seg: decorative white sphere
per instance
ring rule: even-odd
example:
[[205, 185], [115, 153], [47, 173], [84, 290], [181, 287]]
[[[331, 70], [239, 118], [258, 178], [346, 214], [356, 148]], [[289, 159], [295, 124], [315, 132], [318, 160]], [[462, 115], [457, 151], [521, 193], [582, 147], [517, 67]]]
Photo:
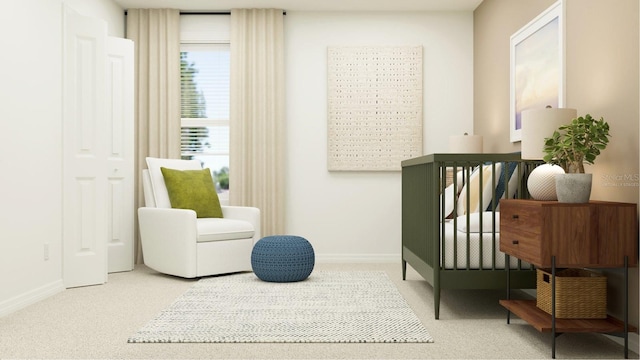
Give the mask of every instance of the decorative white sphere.
[[557, 200], [555, 174], [564, 174], [564, 170], [559, 165], [544, 164], [535, 168], [530, 174], [527, 182], [527, 186], [530, 194], [533, 199], [546, 201]]

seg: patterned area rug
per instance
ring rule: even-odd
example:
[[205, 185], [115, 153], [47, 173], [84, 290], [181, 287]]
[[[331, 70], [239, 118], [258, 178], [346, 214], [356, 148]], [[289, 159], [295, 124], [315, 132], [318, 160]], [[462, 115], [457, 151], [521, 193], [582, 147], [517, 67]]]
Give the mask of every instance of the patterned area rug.
[[306, 281], [290, 283], [272, 283], [260, 281], [253, 273], [246, 273], [201, 279], [153, 320], [128, 339], [129, 343], [154, 342], [253, 343], [273, 342], [364, 343], [434, 342], [432, 338], [388, 277], [385, 272], [315, 271]]

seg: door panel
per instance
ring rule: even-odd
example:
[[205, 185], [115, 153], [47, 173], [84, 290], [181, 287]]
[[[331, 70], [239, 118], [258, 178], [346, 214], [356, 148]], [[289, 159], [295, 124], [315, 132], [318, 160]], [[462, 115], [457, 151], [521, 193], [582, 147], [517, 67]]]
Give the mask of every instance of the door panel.
[[132, 40], [110, 37], [107, 40], [106, 81], [106, 119], [109, 126], [108, 133], [108, 198], [109, 203], [108, 226], [108, 272], [131, 271], [134, 265], [134, 195], [133, 142], [134, 120], [133, 95], [134, 88], [133, 67], [134, 46]]
[[105, 213], [107, 206], [107, 198], [105, 193], [107, 176], [104, 105], [105, 85], [105, 64], [107, 24], [102, 20], [81, 16], [65, 5], [64, 10], [63, 65], [63, 238], [63, 279], [66, 287], [73, 287], [106, 283], [107, 278], [106, 263], [107, 217]]

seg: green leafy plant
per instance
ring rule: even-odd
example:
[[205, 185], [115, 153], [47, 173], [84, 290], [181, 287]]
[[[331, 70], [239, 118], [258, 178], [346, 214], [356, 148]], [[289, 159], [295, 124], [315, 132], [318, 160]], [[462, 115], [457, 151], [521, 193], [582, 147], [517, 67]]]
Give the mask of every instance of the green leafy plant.
[[560, 126], [553, 134], [550, 138], [545, 138], [544, 149], [545, 154], [544, 159], [545, 162], [561, 166], [567, 173], [584, 173], [584, 163], [593, 164], [596, 158], [606, 147], [609, 141], [609, 125], [602, 117], [597, 121], [587, 113], [584, 117], [579, 117], [572, 120], [569, 124]]

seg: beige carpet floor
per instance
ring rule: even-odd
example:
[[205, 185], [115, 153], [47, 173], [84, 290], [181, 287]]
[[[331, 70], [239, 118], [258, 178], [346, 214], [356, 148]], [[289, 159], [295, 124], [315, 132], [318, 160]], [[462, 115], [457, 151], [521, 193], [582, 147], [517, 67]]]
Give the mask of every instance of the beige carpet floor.
[[[315, 269], [348, 271], [353, 270], [385, 270], [435, 340], [432, 344], [170, 344], [127, 344], [127, 338], [153, 318], [193, 284], [195, 280], [187, 280], [159, 274], [143, 266], [139, 266], [132, 272], [110, 274], [107, 285], [70, 289], [0, 319], [0, 358], [131, 359], [427, 359], [549, 359], [551, 355], [551, 338], [549, 334], [542, 334], [515, 317], [510, 325], [506, 325], [506, 312], [497, 302], [504, 296], [503, 291], [443, 290], [440, 320], [434, 320], [432, 289], [413, 271], [409, 269], [407, 282], [401, 280], [400, 264], [318, 264]], [[588, 333], [563, 335], [557, 338], [556, 359], [602, 359], [623, 357], [623, 347], [601, 335]], [[637, 349], [632, 349], [631, 358], [638, 358]]]

